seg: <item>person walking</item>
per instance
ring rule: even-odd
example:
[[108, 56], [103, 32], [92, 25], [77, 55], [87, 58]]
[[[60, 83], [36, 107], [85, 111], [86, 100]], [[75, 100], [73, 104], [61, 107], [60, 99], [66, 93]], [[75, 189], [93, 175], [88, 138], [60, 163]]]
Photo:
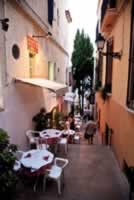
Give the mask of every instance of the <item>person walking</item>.
[[94, 135], [96, 131], [96, 122], [94, 122], [91, 118], [91, 120], [87, 122], [85, 130], [85, 136], [84, 134], [85, 138], [86, 139], [88, 140], [88, 144], [93, 144], [93, 141]]

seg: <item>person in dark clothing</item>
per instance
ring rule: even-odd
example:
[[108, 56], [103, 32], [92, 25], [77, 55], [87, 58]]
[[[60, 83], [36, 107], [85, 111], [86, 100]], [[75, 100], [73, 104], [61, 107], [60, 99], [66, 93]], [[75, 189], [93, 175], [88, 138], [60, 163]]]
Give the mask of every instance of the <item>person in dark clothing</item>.
[[37, 131], [41, 131], [47, 128], [47, 119], [46, 112], [45, 108], [41, 108], [39, 113], [38, 113], [34, 116], [32, 120], [35, 124], [35, 130]]
[[69, 113], [68, 120], [70, 124], [70, 128], [71, 130], [75, 130], [75, 122], [74, 117], [71, 113], [70, 115]]

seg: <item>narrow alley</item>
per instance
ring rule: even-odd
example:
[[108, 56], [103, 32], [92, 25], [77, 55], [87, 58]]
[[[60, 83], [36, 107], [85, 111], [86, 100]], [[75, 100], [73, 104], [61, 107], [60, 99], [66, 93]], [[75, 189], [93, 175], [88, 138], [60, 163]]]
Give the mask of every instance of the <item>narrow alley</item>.
[[78, 0], [0, 0], [0, 196], [1, 200], [115, 200], [134, 200], [134, 0]]
[[81, 144], [69, 144], [69, 150], [67, 156], [69, 160], [69, 164], [65, 170], [65, 183], [62, 194], [61, 196], [58, 196], [56, 183], [52, 182], [48, 183], [45, 193], [40, 187], [35, 194], [32, 189], [24, 188], [19, 191], [19, 195], [16, 200], [24, 200], [54, 200], [58, 199], [69, 200], [101, 200], [99, 199], [106, 200], [128, 200], [128, 185], [126, 179], [124, 175], [121, 171], [115, 158], [114, 155], [109, 147], [103, 146], [99, 144], [89, 145], [83, 140]]

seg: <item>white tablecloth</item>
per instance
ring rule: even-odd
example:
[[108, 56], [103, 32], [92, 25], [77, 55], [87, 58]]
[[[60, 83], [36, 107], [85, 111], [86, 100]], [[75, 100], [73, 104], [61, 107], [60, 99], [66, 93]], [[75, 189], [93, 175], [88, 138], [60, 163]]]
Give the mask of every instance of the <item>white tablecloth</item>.
[[61, 135], [61, 131], [54, 129], [47, 129], [40, 132], [40, 137], [45, 138], [59, 138]]
[[75, 133], [75, 131], [70, 129], [68, 130], [63, 130], [60, 132], [64, 135], [73, 136]]
[[38, 150], [31, 150], [27, 152], [24, 153], [23, 156], [20, 161], [23, 166], [27, 168], [31, 168], [31, 172], [33, 172], [39, 169], [44, 166], [49, 164], [52, 163], [54, 156], [52, 153], [46, 150], [36, 149]]

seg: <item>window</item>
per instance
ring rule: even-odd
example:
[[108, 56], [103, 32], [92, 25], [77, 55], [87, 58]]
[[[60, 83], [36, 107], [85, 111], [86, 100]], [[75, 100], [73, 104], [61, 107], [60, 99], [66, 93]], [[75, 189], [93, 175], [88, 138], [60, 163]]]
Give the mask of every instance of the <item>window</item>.
[[59, 9], [57, 7], [57, 24], [59, 27], [60, 19]]
[[113, 53], [113, 40], [111, 39], [107, 41], [107, 51], [108, 55], [106, 57], [106, 72], [105, 85], [107, 92], [110, 92], [111, 94], [112, 88], [112, 67], [113, 61], [112, 63], [113, 60], [111, 55], [110, 54], [112, 51]]
[[127, 105], [129, 108], [134, 110], [134, 4], [133, 2], [132, 15], [131, 30], [130, 45], [130, 50], [129, 69], [128, 84], [128, 90], [127, 101]]
[[[101, 52], [99, 52], [99, 56], [97, 60], [96, 58], [96, 70], [95, 68], [96, 72], [96, 79], [95, 82], [96, 88], [97, 90], [99, 86], [100, 88], [102, 84], [102, 73], [103, 59], [103, 54], [102, 56]], [[97, 22], [96, 31], [96, 42], [99, 36], [99, 22]]]
[[103, 0], [102, 6], [101, 9], [101, 23], [102, 23], [107, 10], [108, 9], [112, 8], [116, 8], [116, 6], [117, 0]]
[[98, 72], [97, 70], [98, 74], [98, 82], [100, 85], [98, 86], [101, 86], [102, 82], [102, 71], [103, 67], [102, 69], [103, 63], [103, 56], [100, 51], [99, 54], [98, 67], [97, 65], [98, 69]]
[[50, 62], [48, 62], [48, 79], [54, 81], [56, 81], [56, 63]]
[[51, 26], [52, 26], [53, 22], [54, 12], [54, 0], [48, 0], [48, 21]]
[[15, 59], [18, 59], [20, 56], [20, 50], [17, 44], [14, 44], [12, 47], [12, 54]]

